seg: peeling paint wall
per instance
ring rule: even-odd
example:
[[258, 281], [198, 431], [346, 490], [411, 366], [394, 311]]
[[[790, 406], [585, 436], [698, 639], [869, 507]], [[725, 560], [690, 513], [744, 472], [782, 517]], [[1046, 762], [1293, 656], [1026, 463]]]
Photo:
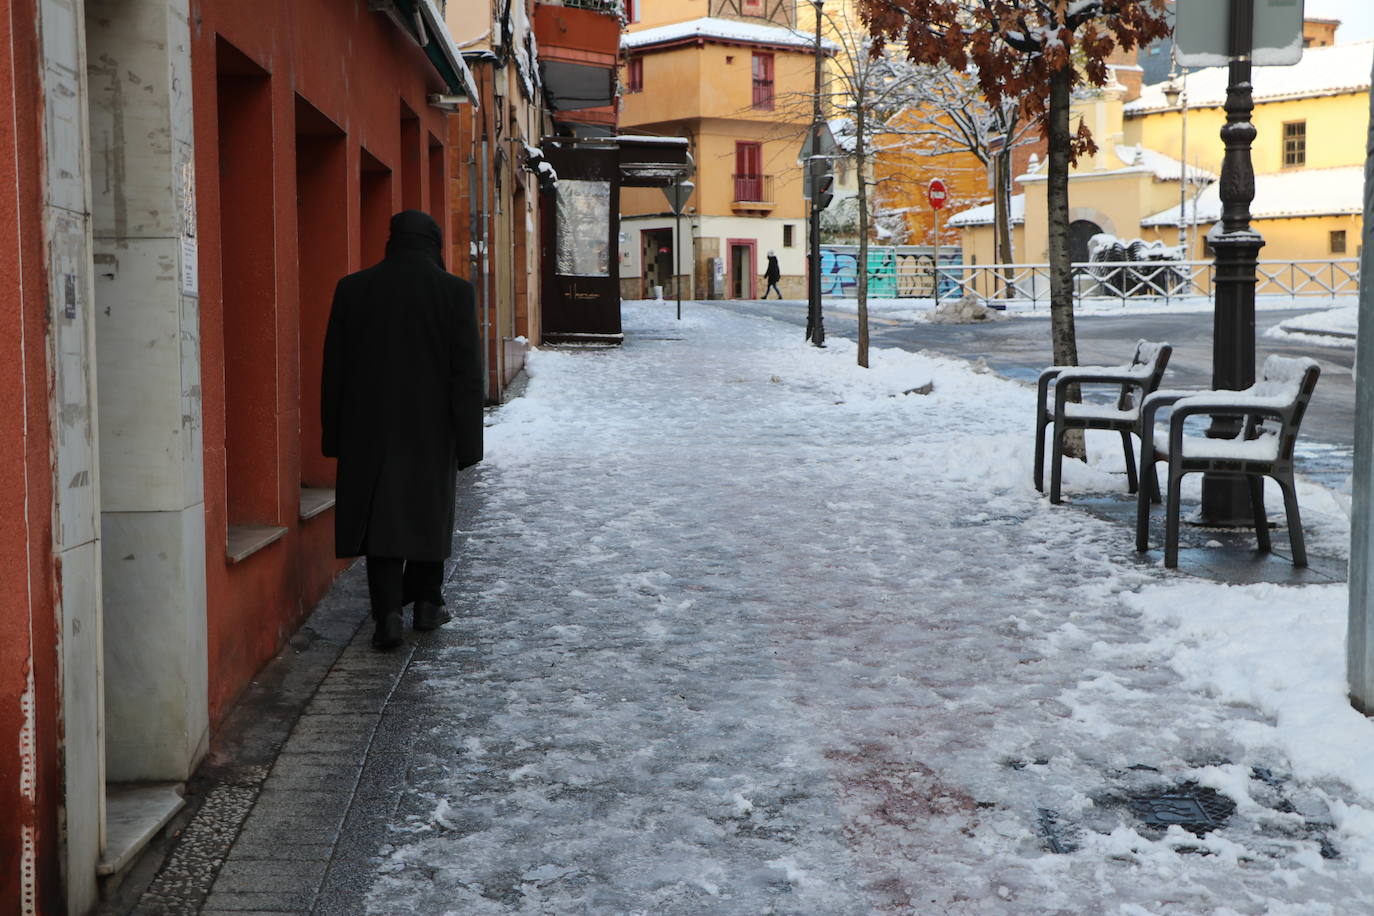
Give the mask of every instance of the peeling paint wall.
[[96, 866], [103, 843], [103, 762], [101, 674], [103, 666], [100, 602], [99, 483], [96, 448], [95, 369], [86, 96], [84, 48], [84, 13], [81, 0], [42, 0], [39, 7], [44, 111], [45, 192], [43, 218], [48, 285], [48, 356], [51, 375], [54, 446], [56, 531], [54, 548], [60, 598], [60, 643], [64, 837], [68, 912], [84, 912], [96, 904]]

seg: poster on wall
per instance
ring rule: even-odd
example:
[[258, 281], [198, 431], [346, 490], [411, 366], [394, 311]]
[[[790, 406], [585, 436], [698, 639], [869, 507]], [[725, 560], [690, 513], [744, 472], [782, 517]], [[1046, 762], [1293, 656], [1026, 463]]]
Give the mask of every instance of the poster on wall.
[[561, 179], [557, 185], [556, 232], [557, 272], [562, 276], [608, 277], [610, 272], [608, 235], [610, 230], [610, 183], [606, 181]]

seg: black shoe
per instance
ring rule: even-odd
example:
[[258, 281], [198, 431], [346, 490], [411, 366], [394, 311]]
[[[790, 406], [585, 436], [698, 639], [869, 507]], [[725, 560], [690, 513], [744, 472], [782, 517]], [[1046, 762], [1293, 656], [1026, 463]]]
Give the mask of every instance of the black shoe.
[[376, 626], [371, 641], [373, 648], [380, 650], [390, 650], [402, 644], [403, 640], [403, 620], [399, 611], [387, 613], [384, 617], [376, 619]]
[[443, 604], [438, 604], [422, 600], [416, 600], [414, 607], [413, 627], [417, 631], [428, 631], [436, 629], [451, 620], [451, 616]]

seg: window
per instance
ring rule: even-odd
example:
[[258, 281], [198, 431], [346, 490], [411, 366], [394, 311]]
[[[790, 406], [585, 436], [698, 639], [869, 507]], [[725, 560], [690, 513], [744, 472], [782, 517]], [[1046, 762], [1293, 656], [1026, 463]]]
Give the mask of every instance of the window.
[[1305, 121], [1283, 123], [1283, 167], [1305, 166], [1306, 139]]
[[753, 89], [752, 108], [770, 110], [774, 108], [774, 56], [770, 53], [754, 52], [752, 58], [752, 85]]
[[640, 15], [639, 0], [626, 0], [626, 10], [629, 22], [636, 23], [640, 21]]
[[736, 201], [764, 201], [764, 177], [761, 172], [761, 142], [736, 141], [736, 172], [734, 176]]
[[766, 14], [764, 0], [741, 0], [740, 9], [742, 14], [748, 16], [764, 17]]
[[1329, 233], [1329, 249], [1331, 254], [1345, 254], [1347, 250], [1346, 230], [1334, 230]]
[[783, 247], [794, 247], [795, 243], [794, 230], [795, 228], [793, 224], [784, 224], [783, 229]]
[[634, 93], [643, 91], [643, 59], [638, 57], [628, 59], [627, 66], [627, 92]]

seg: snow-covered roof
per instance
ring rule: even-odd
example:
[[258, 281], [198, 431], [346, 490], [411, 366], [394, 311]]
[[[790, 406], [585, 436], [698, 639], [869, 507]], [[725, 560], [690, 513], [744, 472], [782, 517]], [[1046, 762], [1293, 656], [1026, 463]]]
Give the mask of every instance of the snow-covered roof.
[[[1369, 91], [1370, 86], [1371, 64], [1374, 60], [1374, 39], [1306, 49], [1300, 62], [1290, 66], [1254, 66], [1252, 76], [1253, 96], [1256, 103], [1308, 97]], [[1190, 108], [1217, 107], [1224, 105], [1228, 75], [1228, 67], [1210, 67], [1187, 73], [1187, 103]], [[1141, 97], [1124, 105], [1124, 113], [1129, 116], [1176, 109], [1178, 104], [1169, 105], [1164, 94], [1164, 83], [1142, 87]]]
[[614, 139], [618, 142], [626, 142], [636, 145], [659, 145], [686, 148], [690, 145], [688, 138], [656, 135], [617, 135]]
[[839, 149], [849, 153], [853, 152], [856, 146], [856, 136], [854, 122], [848, 118], [837, 118], [829, 120], [828, 125], [832, 135]]
[[[1114, 148], [1115, 156], [1125, 165], [1121, 168], [1096, 171], [1078, 171], [1074, 176], [1124, 174], [1134, 172], [1151, 172], [1157, 181], [1178, 181], [1184, 168], [1180, 161], [1167, 155], [1143, 146], [1131, 146], [1119, 145]], [[1213, 173], [1194, 165], [1188, 167], [1189, 182], [1200, 183], [1213, 181], [1217, 176]], [[1047, 160], [1043, 160], [1028, 174], [1018, 177], [1018, 181], [1047, 181]]]
[[[1144, 146], [1116, 146], [1116, 155], [1124, 162], [1134, 162], [1136, 166], [1148, 169], [1153, 172], [1156, 179], [1163, 181], [1178, 181], [1182, 175], [1183, 165], [1179, 160]], [[1188, 167], [1188, 180], [1195, 183], [1214, 181], [1217, 175], [1193, 164]]]
[[[1320, 169], [1306, 169], [1255, 175], [1255, 197], [1250, 209], [1253, 218], [1283, 218], [1359, 214], [1363, 212], [1363, 165]], [[1213, 184], [1201, 193], [1195, 205], [1190, 200], [1188, 210], [1195, 210], [1193, 222], [1207, 223], [1220, 220], [1222, 210], [1218, 184]], [[1180, 207], [1175, 206], [1141, 220], [1141, 226], [1175, 226], [1179, 224]]]
[[[636, 49], [697, 39], [813, 49], [816, 34], [781, 27], [714, 17], [702, 18], [629, 32], [622, 36], [621, 45], [623, 49]], [[835, 52], [839, 48], [834, 42], [826, 40], [822, 43], [826, 51]]]
[[[965, 210], [954, 215], [949, 221], [949, 226], [956, 227], [993, 224], [995, 217], [995, 205], [990, 203], [985, 205]], [[1010, 202], [1011, 219], [1013, 224], [1019, 224], [1024, 222], [1025, 207], [1025, 194], [1019, 194], [1011, 197]]]

